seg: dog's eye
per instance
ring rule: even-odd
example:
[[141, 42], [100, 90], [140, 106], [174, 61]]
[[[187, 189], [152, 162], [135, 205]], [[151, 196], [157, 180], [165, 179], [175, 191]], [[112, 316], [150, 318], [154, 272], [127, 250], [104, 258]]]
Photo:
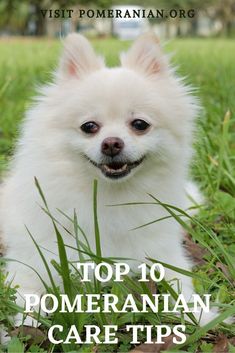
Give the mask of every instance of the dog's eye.
[[145, 121], [141, 119], [136, 119], [131, 122], [131, 127], [135, 130], [141, 132], [147, 130], [150, 126], [150, 124], [149, 124]]
[[88, 121], [90, 122], [87, 122], [81, 125], [81, 130], [87, 134], [93, 134], [97, 133], [100, 127], [97, 123], [93, 121]]

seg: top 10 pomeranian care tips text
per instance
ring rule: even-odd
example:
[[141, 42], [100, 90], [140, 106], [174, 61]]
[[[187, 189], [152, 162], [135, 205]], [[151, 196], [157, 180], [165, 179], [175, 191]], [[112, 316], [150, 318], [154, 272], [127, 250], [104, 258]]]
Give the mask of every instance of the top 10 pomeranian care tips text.
[[[114, 294], [106, 293], [76, 294], [72, 299], [66, 294], [60, 294], [58, 298], [55, 294], [46, 294], [40, 297], [34, 293], [25, 294], [25, 313], [33, 313], [40, 305], [40, 311], [49, 314], [58, 311], [62, 313], [125, 313], [129, 312], [134, 313], [172, 313], [187, 316], [187, 313], [195, 313], [203, 311], [210, 312], [210, 295], [206, 294], [201, 297], [197, 294], [193, 294], [189, 305], [182, 294], [178, 294], [178, 298], [173, 302], [170, 294], [144, 294], [138, 293], [138, 303], [134, 294], [128, 293], [125, 298], [120, 300], [118, 296]], [[100, 338], [101, 328], [95, 325], [84, 325], [85, 334], [80, 335], [76, 325], [72, 325], [66, 332], [66, 339], [59, 339], [59, 333], [64, 331], [63, 326], [54, 324], [48, 331], [48, 339], [54, 344], [68, 344], [72, 343], [83, 344], [101, 343], [106, 344], [118, 344], [118, 338], [116, 336], [118, 329], [118, 325], [104, 325], [102, 329], [102, 338]], [[126, 331], [130, 332], [132, 339], [130, 343], [135, 344], [140, 343], [139, 336], [143, 337], [143, 332], [146, 338], [145, 343], [164, 343], [164, 338], [174, 333], [173, 343], [178, 344], [183, 344], [186, 340], [186, 328], [185, 324], [171, 325], [135, 325], [129, 324], [124, 327]], [[125, 276], [129, 274], [130, 268], [127, 263], [117, 263], [113, 265], [103, 262], [97, 264], [90, 262], [85, 263], [77, 263], [77, 268], [80, 272], [82, 277], [80, 282], [91, 282], [93, 278], [102, 283], [108, 282], [112, 279], [115, 282], [123, 282]], [[138, 266], [140, 272], [138, 282], [148, 282], [149, 278], [154, 282], [159, 283], [164, 279], [165, 269], [160, 263], [155, 263], [149, 267], [144, 263]]]

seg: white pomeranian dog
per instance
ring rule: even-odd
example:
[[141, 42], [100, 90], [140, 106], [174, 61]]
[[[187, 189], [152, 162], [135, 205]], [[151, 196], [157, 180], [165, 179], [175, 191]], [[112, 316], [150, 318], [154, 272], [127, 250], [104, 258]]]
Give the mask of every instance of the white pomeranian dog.
[[[85, 231], [93, 250], [95, 246], [92, 215], [92, 193], [94, 179], [98, 179], [98, 206], [103, 256], [131, 258], [138, 260], [131, 263], [133, 270], [148, 257], [191, 271], [192, 263], [186, 254], [183, 245], [183, 230], [172, 217], [136, 230], [130, 230], [147, 223], [170, 215], [159, 205], [134, 205], [119, 207], [108, 207], [108, 205], [136, 202], [151, 201], [149, 194], [166, 203], [186, 210], [190, 205], [186, 193], [187, 187], [197, 190], [194, 184], [188, 182], [188, 168], [191, 152], [192, 130], [198, 110], [197, 102], [181, 79], [177, 78], [154, 35], [146, 35], [138, 39], [127, 52], [121, 55], [121, 66], [117, 68], [107, 68], [102, 58], [96, 55], [88, 41], [79, 34], [71, 34], [65, 39], [64, 51], [53, 83], [44, 87], [39, 98], [27, 114], [22, 129], [21, 135], [9, 173], [3, 186], [1, 198], [1, 226], [5, 250], [5, 257], [19, 261], [7, 263], [8, 278], [20, 286], [18, 302], [27, 293], [43, 294], [43, 284], [33, 270], [23, 264], [24, 262], [39, 273], [43, 279], [47, 281], [47, 273], [39, 254], [26, 230], [25, 224], [36, 240], [38, 245], [44, 248], [44, 254], [48, 262], [56, 257], [57, 247], [55, 234], [50, 219], [41, 208], [42, 202], [34, 183], [34, 176], [38, 179], [46, 198], [50, 211], [66, 228], [72, 228], [72, 223], [56, 210], [61, 210], [72, 217], [76, 208], [80, 226]], [[180, 282], [185, 299], [189, 301], [194, 291], [191, 278], [166, 269], [166, 280], [177, 278]], [[74, 239], [64, 231], [63, 235], [65, 244], [74, 246]], [[209, 321], [215, 314], [211, 312], [202, 314], [201, 325]], [[68, 256], [70, 260], [77, 260], [77, 252], [68, 248]]]

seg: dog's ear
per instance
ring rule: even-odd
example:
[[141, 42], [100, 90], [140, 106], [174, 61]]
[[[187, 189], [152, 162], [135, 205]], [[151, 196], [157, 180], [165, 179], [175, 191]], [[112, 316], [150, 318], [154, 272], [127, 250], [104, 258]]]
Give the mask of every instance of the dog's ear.
[[151, 76], [166, 72], [168, 68], [168, 60], [166, 55], [164, 55], [160, 46], [158, 38], [153, 34], [149, 33], [142, 36], [137, 39], [129, 50], [121, 55], [121, 63], [123, 67], [129, 68], [143, 73], [146, 75]]
[[78, 78], [78, 79], [89, 73], [93, 71], [98, 70], [104, 67], [104, 62], [103, 58], [98, 56], [94, 51], [92, 47], [87, 39], [81, 35], [74, 33], [67, 35], [64, 44], [64, 51], [61, 58], [58, 73], [59, 77], [64, 78], [70, 78], [68, 77]]

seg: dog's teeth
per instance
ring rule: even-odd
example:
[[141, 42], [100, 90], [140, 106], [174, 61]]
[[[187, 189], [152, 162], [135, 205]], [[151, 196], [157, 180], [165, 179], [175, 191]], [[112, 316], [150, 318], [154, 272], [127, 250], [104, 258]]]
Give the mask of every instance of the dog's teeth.
[[121, 167], [117, 169], [112, 168], [105, 164], [104, 163], [103, 168], [105, 171], [106, 172], [114, 174], [116, 173], [120, 173], [126, 170], [128, 165], [126, 164], [128, 163], [125, 164]]
[[103, 166], [105, 170], [105, 171], [110, 172], [111, 169], [107, 166], [109, 165], [103, 165]]

